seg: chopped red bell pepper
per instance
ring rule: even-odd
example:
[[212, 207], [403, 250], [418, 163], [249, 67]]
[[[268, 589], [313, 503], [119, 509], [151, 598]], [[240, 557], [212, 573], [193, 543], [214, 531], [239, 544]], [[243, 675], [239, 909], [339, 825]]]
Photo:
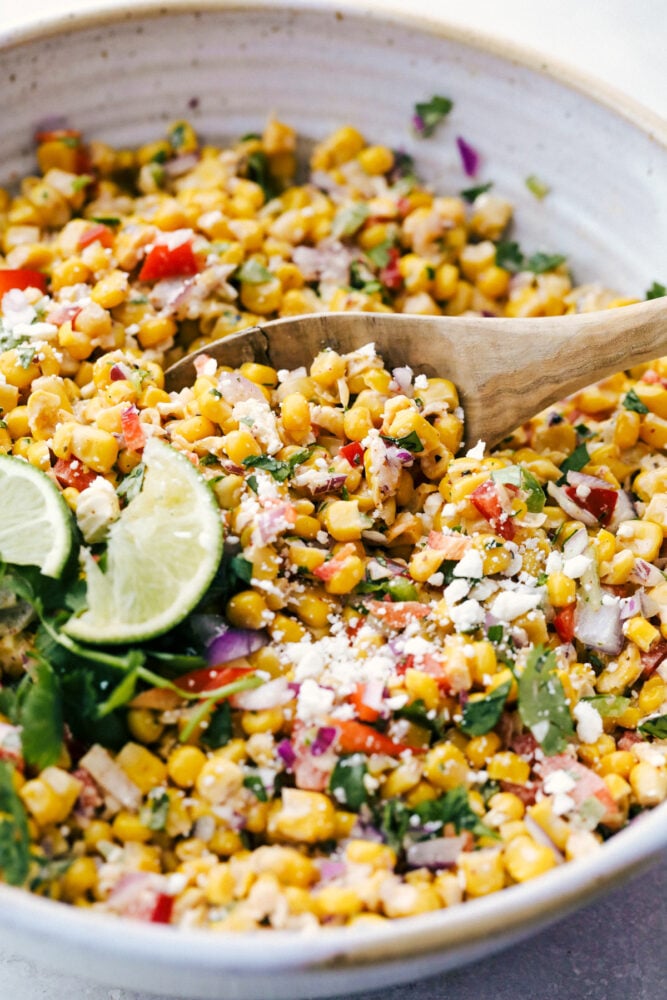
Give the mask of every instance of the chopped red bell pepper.
[[364, 450], [363, 446], [358, 442], [354, 441], [340, 448], [339, 454], [352, 466], [357, 467], [363, 463]]
[[397, 291], [403, 286], [403, 278], [399, 267], [400, 253], [397, 247], [391, 247], [388, 251], [388, 259], [387, 264], [380, 270], [379, 279], [388, 290]]
[[58, 459], [53, 468], [54, 475], [62, 487], [73, 487], [81, 492], [87, 488], [96, 479], [98, 474], [90, 470], [77, 459]]
[[170, 924], [174, 903], [174, 897], [163, 893], [158, 893], [155, 899], [153, 908], [148, 918], [149, 921], [155, 923]]
[[176, 277], [189, 277], [199, 272], [199, 264], [193, 251], [191, 240], [172, 248], [164, 244], [157, 244], [150, 250], [145, 259], [139, 275], [139, 281], [153, 282]]
[[508, 490], [507, 486], [500, 487], [490, 479], [476, 488], [470, 495], [469, 499], [482, 516], [488, 521], [495, 532], [506, 540], [513, 540], [515, 533], [515, 525], [503, 502], [503, 494], [500, 489]]
[[121, 425], [126, 448], [130, 451], [138, 452], [142, 450], [146, 443], [146, 438], [144, 430], [139, 418], [139, 412], [136, 406], [131, 405], [121, 412]]
[[335, 726], [338, 731], [337, 738], [337, 745], [342, 752], [347, 753], [361, 752], [368, 754], [385, 754], [391, 756], [397, 756], [405, 751], [414, 749], [405, 744], [396, 742], [388, 736], [361, 722], [349, 720], [328, 719], [328, 724]]
[[554, 627], [562, 643], [568, 643], [572, 641], [574, 637], [575, 615], [576, 604], [572, 603], [559, 609], [555, 615], [553, 621]]
[[618, 501], [619, 492], [612, 487], [608, 488], [593, 486], [585, 496], [581, 495], [578, 491], [578, 486], [564, 486], [564, 492], [576, 505], [590, 513], [604, 526], [610, 522]]
[[188, 673], [177, 678], [174, 682], [176, 686], [189, 693], [199, 693], [216, 690], [230, 684], [253, 671], [252, 666], [232, 666], [226, 665], [202, 668]]
[[114, 238], [112, 230], [106, 225], [102, 223], [95, 223], [83, 232], [78, 241], [78, 248], [83, 249], [88, 246], [97, 241], [101, 243], [103, 247], [110, 249], [113, 246]]
[[380, 716], [379, 710], [368, 704], [365, 700], [367, 689], [367, 685], [363, 683], [359, 683], [350, 697], [350, 701], [354, 707], [359, 721], [370, 723], [375, 722]]
[[39, 271], [33, 269], [23, 268], [21, 269], [0, 269], [0, 298], [7, 292], [14, 289], [23, 290], [32, 287], [39, 289], [42, 293], [46, 293], [46, 275]]

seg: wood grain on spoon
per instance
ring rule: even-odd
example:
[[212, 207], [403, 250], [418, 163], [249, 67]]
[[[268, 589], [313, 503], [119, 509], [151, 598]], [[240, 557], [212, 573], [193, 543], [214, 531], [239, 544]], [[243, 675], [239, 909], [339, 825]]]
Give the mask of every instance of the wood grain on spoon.
[[465, 447], [473, 446], [480, 439], [489, 447], [498, 443], [523, 422], [570, 393], [615, 372], [667, 353], [667, 297], [615, 309], [563, 316], [516, 319], [472, 316], [454, 317], [430, 317], [383, 313], [324, 313], [284, 318], [245, 330], [209, 344], [173, 365], [166, 373], [166, 389], [177, 391], [195, 380], [194, 358], [203, 353], [216, 359], [218, 363], [236, 367], [249, 359], [269, 364], [278, 370], [309, 366], [316, 353], [328, 346], [344, 354], [372, 341], [389, 369], [407, 364], [417, 373], [449, 378], [457, 386], [465, 415]]

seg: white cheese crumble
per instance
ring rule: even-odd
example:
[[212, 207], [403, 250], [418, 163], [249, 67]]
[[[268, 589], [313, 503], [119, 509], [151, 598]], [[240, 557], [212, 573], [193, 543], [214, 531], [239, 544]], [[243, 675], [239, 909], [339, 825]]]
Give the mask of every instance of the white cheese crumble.
[[485, 617], [485, 609], [480, 605], [478, 601], [470, 599], [455, 607], [450, 610], [450, 615], [457, 631], [462, 632], [470, 631], [482, 623]]
[[464, 577], [470, 579], [481, 579], [483, 575], [483, 560], [480, 552], [475, 549], [470, 548], [463, 556], [454, 569], [452, 574], [456, 577]]
[[467, 451], [466, 456], [467, 458], [480, 459], [484, 458], [485, 448], [485, 442], [478, 440], [477, 444], [472, 448]]
[[585, 701], [579, 701], [574, 707], [573, 714], [577, 722], [577, 736], [583, 743], [592, 744], [596, 742], [603, 733], [603, 724], [602, 719], [598, 711], [589, 703]]
[[583, 576], [586, 571], [590, 568], [592, 561], [591, 557], [583, 554], [563, 560], [562, 572], [571, 579], [577, 579]]
[[76, 509], [76, 519], [85, 541], [90, 544], [98, 543], [106, 537], [112, 523], [117, 520], [120, 515], [120, 504], [114, 487], [103, 476], [98, 476], [87, 488], [82, 491], [79, 497]]
[[493, 616], [500, 621], [509, 622], [536, 608], [540, 603], [542, 594], [525, 591], [521, 592], [503, 591], [493, 600], [490, 611]]

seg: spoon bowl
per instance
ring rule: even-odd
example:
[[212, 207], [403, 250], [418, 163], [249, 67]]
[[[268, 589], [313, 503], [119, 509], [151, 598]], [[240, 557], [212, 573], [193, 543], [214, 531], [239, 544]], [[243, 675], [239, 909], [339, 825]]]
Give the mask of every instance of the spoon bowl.
[[220, 364], [236, 366], [253, 359], [280, 370], [308, 364], [326, 346], [345, 353], [372, 342], [389, 368], [406, 365], [429, 376], [447, 377], [456, 385], [465, 414], [464, 447], [473, 447], [480, 439], [489, 447], [497, 444], [529, 418], [570, 393], [615, 372], [667, 353], [667, 297], [610, 310], [561, 316], [516, 319], [477, 316], [435, 317], [380, 313], [321, 313], [285, 318], [243, 330], [205, 346], [179, 361], [166, 371], [166, 389], [175, 391], [192, 384], [195, 378], [194, 358], [205, 353]]

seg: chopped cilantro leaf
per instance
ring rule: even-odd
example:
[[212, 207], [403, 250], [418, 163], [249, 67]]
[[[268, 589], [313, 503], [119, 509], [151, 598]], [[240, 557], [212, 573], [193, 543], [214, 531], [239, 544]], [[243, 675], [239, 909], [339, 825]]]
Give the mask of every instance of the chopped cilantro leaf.
[[556, 670], [557, 665], [555, 654], [540, 645], [530, 651], [524, 670], [518, 678], [518, 702], [519, 714], [523, 722], [529, 729], [546, 754], [550, 756], [564, 751], [569, 739], [573, 737], [575, 730], [563, 687]]
[[257, 468], [269, 472], [277, 482], [284, 482], [292, 473], [295, 467], [303, 463], [309, 458], [310, 454], [309, 450], [303, 450], [291, 456], [289, 460], [285, 461], [279, 460], [267, 455], [257, 455], [249, 456], [244, 459], [242, 464], [246, 467]]
[[646, 292], [645, 299], [650, 300], [662, 297], [667, 295], [667, 287], [659, 282], [654, 281], [650, 288]]
[[527, 270], [537, 274], [544, 273], [553, 270], [566, 261], [565, 256], [560, 254], [549, 254], [541, 252], [537, 252], [526, 260], [525, 265]]
[[596, 696], [585, 697], [581, 700], [588, 703], [604, 718], [613, 718], [622, 715], [631, 703], [630, 698], [618, 695], [594, 695]]
[[533, 473], [521, 466], [512, 465], [507, 467], [492, 471], [493, 482], [504, 483], [516, 486], [527, 493], [526, 504], [529, 513], [540, 513], [546, 504], [546, 497], [539, 481]]
[[268, 800], [267, 790], [259, 774], [255, 773], [253, 774], [248, 774], [244, 777], [243, 782], [244, 787], [250, 790], [260, 802], [267, 802]]
[[27, 763], [41, 770], [56, 763], [61, 754], [63, 739], [63, 721], [60, 685], [57, 676], [50, 665], [45, 661], [39, 661], [19, 687], [19, 720], [21, 728], [21, 740], [24, 756]]
[[226, 745], [232, 737], [232, 725], [231, 708], [228, 701], [224, 701], [216, 708], [210, 717], [207, 725], [200, 738], [203, 743], [211, 749], [217, 749]]
[[384, 441], [394, 445], [399, 448], [410, 451], [415, 454], [422, 452], [424, 447], [416, 431], [412, 431], [411, 433], [399, 438], [383, 437]]
[[504, 634], [503, 626], [498, 624], [487, 627], [487, 637], [491, 642], [496, 643], [502, 642]]
[[493, 182], [489, 182], [470, 187], [460, 191], [460, 196], [466, 201], [471, 204], [482, 194], [490, 190], [493, 186]]
[[336, 802], [345, 808], [356, 812], [366, 803], [368, 795], [364, 781], [367, 771], [366, 755], [359, 753], [343, 755], [338, 759], [329, 781], [329, 790]]
[[247, 157], [246, 165], [248, 178], [253, 181], [261, 187], [267, 201], [271, 200], [277, 193], [275, 181], [271, 173], [268, 159], [265, 153], [261, 151], [255, 151]]
[[165, 830], [170, 806], [170, 800], [166, 791], [162, 788], [154, 788], [149, 791], [146, 802], [141, 810], [140, 815], [141, 822], [149, 829], [156, 832]]
[[28, 876], [30, 865], [30, 840], [25, 809], [14, 787], [14, 769], [6, 762], [0, 760], [0, 870], [5, 881], [10, 885], [19, 886], [25, 883]]
[[642, 734], [651, 736], [657, 739], [667, 739], [667, 715], [662, 715], [645, 720], [639, 725], [638, 729]]
[[648, 408], [641, 400], [634, 389], [630, 389], [623, 398], [622, 403], [624, 408], [641, 414], [645, 414], [649, 412]]
[[141, 490], [145, 473], [145, 468], [144, 464], [140, 462], [119, 484], [116, 490], [118, 497], [129, 503]]
[[423, 138], [427, 138], [433, 135], [437, 127], [450, 112], [453, 107], [452, 99], [439, 95], [434, 95], [429, 101], [416, 103], [414, 108], [413, 123], [416, 132]]
[[462, 719], [458, 726], [466, 735], [473, 736], [484, 735], [493, 729], [499, 720], [511, 687], [511, 680], [500, 685], [491, 693], [480, 699], [475, 700], [471, 698], [467, 700], [464, 706]]
[[366, 252], [368, 259], [378, 268], [385, 268], [389, 262], [390, 256], [390, 251], [395, 245], [395, 240], [388, 238]]
[[83, 174], [75, 177], [71, 184], [73, 194], [74, 193], [79, 193], [91, 184], [95, 180], [91, 175]]
[[357, 232], [368, 217], [369, 211], [368, 205], [363, 202], [354, 202], [340, 209], [332, 221], [331, 233], [334, 238], [338, 239], [345, 236], [350, 236]]
[[257, 495], [258, 489], [257, 477], [251, 474], [246, 480], [248, 487]]
[[559, 468], [564, 475], [569, 471], [579, 471], [587, 465], [590, 460], [588, 449], [586, 444], [582, 443], [562, 462]]

